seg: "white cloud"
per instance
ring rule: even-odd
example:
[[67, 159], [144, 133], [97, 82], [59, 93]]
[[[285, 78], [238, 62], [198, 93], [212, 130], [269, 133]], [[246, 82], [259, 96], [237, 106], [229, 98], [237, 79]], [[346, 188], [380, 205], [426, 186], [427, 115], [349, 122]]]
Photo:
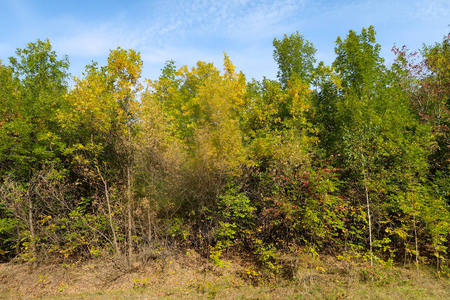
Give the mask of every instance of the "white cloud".
[[174, 60], [179, 68], [183, 65], [187, 65], [190, 67], [195, 65], [197, 61], [214, 62], [217, 68], [217, 63], [218, 61], [220, 66], [223, 59], [223, 52], [210, 51], [193, 47], [179, 47], [167, 45], [162, 47], [144, 47], [140, 50], [143, 61], [152, 64], [163, 64], [169, 60]]
[[[408, 14], [411, 18], [424, 20], [437, 19], [444, 17], [450, 17], [450, 4], [448, 0], [432, 0], [430, 1], [419, 1], [415, 2]], [[449, 23], [450, 23], [450, 19], [447, 19]]]
[[142, 44], [143, 40], [142, 36], [137, 29], [130, 29], [129, 25], [119, 20], [113, 20], [100, 23], [86, 22], [82, 22], [71, 17], [70, 20], [55, 20], [49, 21], [48, 27], [53, 26], [64, 26], [64, 32], [56, 35], [52, 38], [52, 42], [59, 51], [70, 56], [77, 56], [94, 58], [100, 56], [107, 56], [110, 50], [118, 47], [127, 48], [135, 48]]
[[114, 38], [110, 37], [109, 31], [104, 28], [99, 29], [86, 32], [80, 32], [73, 35], [62, 38], [56, 42], [63, 52], [70, 55], [89, 56], [91, 57], [101, 55], [108, 52], [114, 43]]
[[167, 34], [169, 33], [181, 36], [192, 34], [223, 36], [230, 38], [239, 38], [253, 34], [265, 36], [274, 30], [273, 26], [277, 26], [288, 18], [295, 14], [304, 7], [304, 1], [271, 1], [267, 0], [253, 1], [232, 0], [226, 1], [178, 1], [169, 1], [166, 6], [159, 6], [159, 17], [157, 21], [158, 25], [155, 30], [161, 34]]
[[[58, 14], [51, 14], [51, 10], [37, 9], [37, 4], [29, 0], [6, 0], [6, 11], [18, 22], [13, 35], [1, 35], [0, 54], [4, 59], [13, 54], [12, 50], [38, 38], [49, 38], [58, 54], [68, 54], [73, 66], [85, 65], [92, 61], [105, 62], [110, 50], [120, 46], [126, 49], [130, 48], [140, 51], [145, 65], [144, 71], [152, 74], [152, 78], [159, 76], [159, 70], [167, 60], [172, 59], [180, 66], [187, 63], [190, 68], [199, 60], [213, 62], [220, 70], [224, 49], [239, 68], [250, 77], [262, 78], [264, 74], [272, 78], [276, 72], [272, 56], [272, 38], [299, 31], [318, 48], [317, 57], [331, 63], [334, 57], [333, 42], [338, 35], [345, 36], [350, 28], [359, 32], [362, 28], [373, 24], [378, 33], [377, 38], [387, 52], [393, 43], [410, 45], [414, 49], [411, 40], [428, 43], [440, 40], [450, 21], [448, 0], [401, 0], [397, 1], [381, 0], [356, 1], [308, 0], [197, 0], [193, 1], [177, 0], [136, 1], [129, 5], [117, 1], [112, 9], [100, 14], [96, 11], [64, 10], [71, 6], [62, 1]], [[443, 19], [447, 22], [442, 29]], [[2, 25], [8, 24], [4, 18]]]

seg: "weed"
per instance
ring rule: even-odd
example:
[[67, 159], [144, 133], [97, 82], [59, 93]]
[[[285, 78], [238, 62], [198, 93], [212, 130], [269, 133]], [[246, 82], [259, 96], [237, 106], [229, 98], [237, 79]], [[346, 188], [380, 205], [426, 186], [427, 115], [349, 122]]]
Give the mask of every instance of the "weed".
[[65, 291], [68, 286], [68, 284], [62, 281], [60, 281], [57, 287], [57, 290], [59, 293], [63, 293]]
[[42, 284], [44, 286], [48, 285], [49, 283], [48, 277], [49, 278], [47, 275], [43, 275], [39, 274], [38, 276], [39, 278], [38, 283]]
[[137, 289], [141, 288], [145, 288], [148, 287], [149, 283], [150, 283], [150, 279], [149, 278], [145, 278], [141, 279], [137, 278], [133, 280], [134, 282], [133, 288]]

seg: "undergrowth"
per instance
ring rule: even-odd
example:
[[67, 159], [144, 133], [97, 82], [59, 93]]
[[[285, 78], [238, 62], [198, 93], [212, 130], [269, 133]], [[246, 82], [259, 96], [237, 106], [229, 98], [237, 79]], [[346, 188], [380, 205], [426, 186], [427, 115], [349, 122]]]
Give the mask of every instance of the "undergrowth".
[[167, 261], [164, 265], [156, 259], [137, 264], [131, 270], [121, 270], [113, 263], [104, 259], [60, 264], [43, 264], [33, 268], [32, 264], [0, 264], [0, 299], [7, 299], [446, 299], [450, 298], [450, 278], [436, 273], [430, 266], [422, 265], [418, 271], [415, 265], [395, 266], [384, 263], [378, 263], [371, 267], [367, 260], [344, 260], [329, 256], [323, 256], [313, 260], [301, 255], [291, 256], [272, 253], [269, 260], [266, 255], [261, 255], [262, 262], [236, 255], [230, 255], [227, 266], [217, 265], [193, 251], [166, 257]]

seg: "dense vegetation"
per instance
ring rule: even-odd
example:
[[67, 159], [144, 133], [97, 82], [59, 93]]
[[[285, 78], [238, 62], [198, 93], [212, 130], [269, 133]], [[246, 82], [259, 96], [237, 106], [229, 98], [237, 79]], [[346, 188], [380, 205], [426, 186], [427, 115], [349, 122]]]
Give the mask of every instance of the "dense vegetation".
[[[88, 65], [82, 78], [70, 78], [68, 57], [58, 58], [48, 41], [38, 40], [17, 51], [8, 64], [0, 63], [0, 251], [4, 260], [40, 261], [62, 258], [112, 257], [124, 267], [139, 259], [147, 260], [168, 251], [193, 249], [219, 266], [226, 266], [229, 252], [250, 256], [263, 271], [282, 272], [282, 254], [303, 255], [315, 258], [322, 254], [331, 254], [343, 260], [358, 260], [376, 264], [431, 264], [441, 275], [449, 272], [448, 254], [450, 223], [450, 35], [441, 42], [423, 49], [420, 54], [394, 48], [397, 58], [393, 65], [385, 66], [372, 26], [359, 32], [350, 31], [345, 39], [338, 38], [335, 47], [336, 58], [331, 67], [316, 61], [314, 45], [297, 32], [274, 42], [274, 58], [279, 66], [278, 80], [247, 80], [242, 72], [238, 74], [229, 57], [225, 54], [222, 72], [210, 63], [199, 61], [195, 67], [176, 67], [173, 61], [168, 61], [157, 80], [139, 80], [143, 63], [138, 52], [119, 48], [110, 52], [106, 66]], [[248, 269], [249, 276], [258, 276], [259, 269]]]

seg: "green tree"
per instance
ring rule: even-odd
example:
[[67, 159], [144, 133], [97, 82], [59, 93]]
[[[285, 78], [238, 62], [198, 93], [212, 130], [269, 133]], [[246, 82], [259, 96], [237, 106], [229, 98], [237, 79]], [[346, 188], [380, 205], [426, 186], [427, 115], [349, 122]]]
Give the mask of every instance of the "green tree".
[[32, 174], [32, 169], [39, 169], [40, 165], [57, 160], [64, 146], [59, 137], [60, 133], [56, 121], [56, 111], [65, 104], [64, 96], [67, 90], [67, 70], [69, 65], [67, 57], [59, 60], [49, 41], [38, 40], [34, 43], [29, 43], [26, 48], [16, 50], [17, 57], [10, 57], [10, 67], [2, 67], [2, 79], [8, 81], [2, 87], [2, 110], [5, 114], [4, 125], [0, 129], [0, 135], [2, 142], [0, 149], [0, 159], [2, 165], [7, 164], [8, 168], [2, 168], [2, 172], [12, 172], [21, 179], [28, 180]]
[[316, 50], [311, 42], [305, 40], [303, 36], [297, 32], [289, 36], [285, 35], [282, 40], [274, 39], [273, 46], [275, 47], [273, 55], [275, 60], [278, 64], [278, 78], [285, 88], [288, 82], [293, 76], [297, 76], [306, 83], [309, 84], [312, 82], [314, 71], [314, 65], [316, 61], [315, 56]]
[[[36, 244], [38, 239], [35, 229], [37, 216], [48, 214], [53, 208], [55, 198], [42, 197], [42, 185], [36, 184], [41, 173], [54, 168], [53, 164], [58, 166], [53, 176], [61, 176], [64, 172], [64, 166], [61, 162], [65, 145], [61, 138], [61, 132], [56, 119], [58, 109], [64, 106], [68, 75], [67, 71], [69, 64], [66, 56], [59, 60], [49, 41], [38, 40], [34, 43], [29, 43], [25, 49], [17, 49], [16, 53], [17, 57], [11, 57], [9, 67], [0, 67], [2, 84], [1, 93], [2, 106], [1, 110], [2, 118], [0, 129], [0, 138], [2, 142], [0, 146], [0, 170], [2, 189], [9, 190], [8, 185], [12, 188], [11, 194], [18, 197], [3, 197], [3, 204], [21, 223], [23, 230], [19, 239], [24, 237], [28, 244], [27, 248], [30, 260], [38, 256]], [[22, 204], [15, 206], [15, 201]]]
[[7, 127], [14, 127], [12, 122], [18, 117], [18, 112], [17, 105], [14, 105], [16, 98], [15, 94], [18, 92], [19, 80], [13, 77], [13, 71], [11, 67], [3, 65], [0, 60], [0, 82], [1, 86], [0, 93], [0, 133], [2, 136], [2, 144], [0, 147], [1, 154], [0, 161], [0, 175], [3, 175], [11, 169], [14, 162], [13, 158], [11, 156], [11, 148], [14, 144], [9, 136], [13, 128], [9, 129]]
[[[383, 203], [396, 203], [391, 196], [405, 189], [411, 202], [411, 185], [428, 171], [424, 160], [427, 156], [430, 141], [427, 137], [427, 128], [422, 127], [414, 117], [410, 110], [407, 98], [399, 86], [397, 77], [383, 65], [383, 60], [379, 55], [380, 47], [375, 40], [375, 32], [373, 26], [367, 29], [363, 29], [360, 35], [351, 30], [345, 40], [337, 39], [336, 53], [337, 57], [333, 65], [341, 78], [342, 90], [338, 92], [340, 99], [337, 103], [338, 116], [334, 118], [340, 123], [342, 141], [335, 140], [336, 146], [343, 159], [343, 166], [347, 168], [349, 172], [347, 180], [354, 180], [361, 183], [361, 194], [366, 205], [369, 240], [370, 259], [373, 264], [374, 245], [379, 245], [381, 237], [375, 241], [373, 227], [379, 228], [391, 212]], [[409, 223], [411, 218], [415, 219], [415, 212], [410, 211], [407, 218]], [[410, 174], [409, 181], [401, 180], [406, 173]], [[406, 169], [411, 171], [402, 173], [401, 169]], [[416, 221], [412, 224], [415, 232]], [[417, 246], [417, 234], [414, 233], [416, 240]]]
[[[431, 130], [430, 135], [436, 143], [430, 143], [427, 162], [430, 172], [426, 173], [426, 177], [421, 177], [418, 185], [415, 180], [411, 180], [413, 188], [410, 192], [411, 198], [421, 200], [418, 204], [417, 219], [427, 224], [426, 228], [418, 228], [432, 235], [431, 243], [435, 249], [436, 263], [439, 272], [441, 266], [440, 262], [444, 260], [447, 247], [449, 215], [448, 205], [449, 201], [449, 158], [448, 154], [449, 134], [449, 118], [450, 114], [449, 105], [449, 78], [448, 66], [450, 62], [450, 49], [449, 44], [450, 36], [446, 36], [442, 42], [422, 49], [422, 57], [416, 52], [409, 52], [405, 45], [402, 49], [394, 48], [394, 52], [398, 57], [393, 67], [400, 79], [399, 83], [409, 98], [409, 104], [417, 119], [425, 126], [430, 126]], [[423, 165], [422, 163], [411, 163], [414, 170]], [[413, 206], [417, 209], [417, 205]]]
[[445, 197], [450, 203], [450, 193], [448, 180], [450, 173], [450, 161], [448, 147], [450, 140], [449, 136], [450, 128], [450, 75], [449, 71], [450, 59], [450, 35], [445, 37], [442, 43], [423, 47], [421, 56], [416, 52], [409, 52], [407, 48], [403, 47], [402, 49], [394, 48], [394, 51], [397, 56], [396, 66], [400, 77], [402, 78], [402, 87], [407, 92], [411, 106], [422, 122], [429, 124], [432, 128], [437, 144], [430, 158], [430, 164], [433, 180], [439, 187], [441, 196]]

